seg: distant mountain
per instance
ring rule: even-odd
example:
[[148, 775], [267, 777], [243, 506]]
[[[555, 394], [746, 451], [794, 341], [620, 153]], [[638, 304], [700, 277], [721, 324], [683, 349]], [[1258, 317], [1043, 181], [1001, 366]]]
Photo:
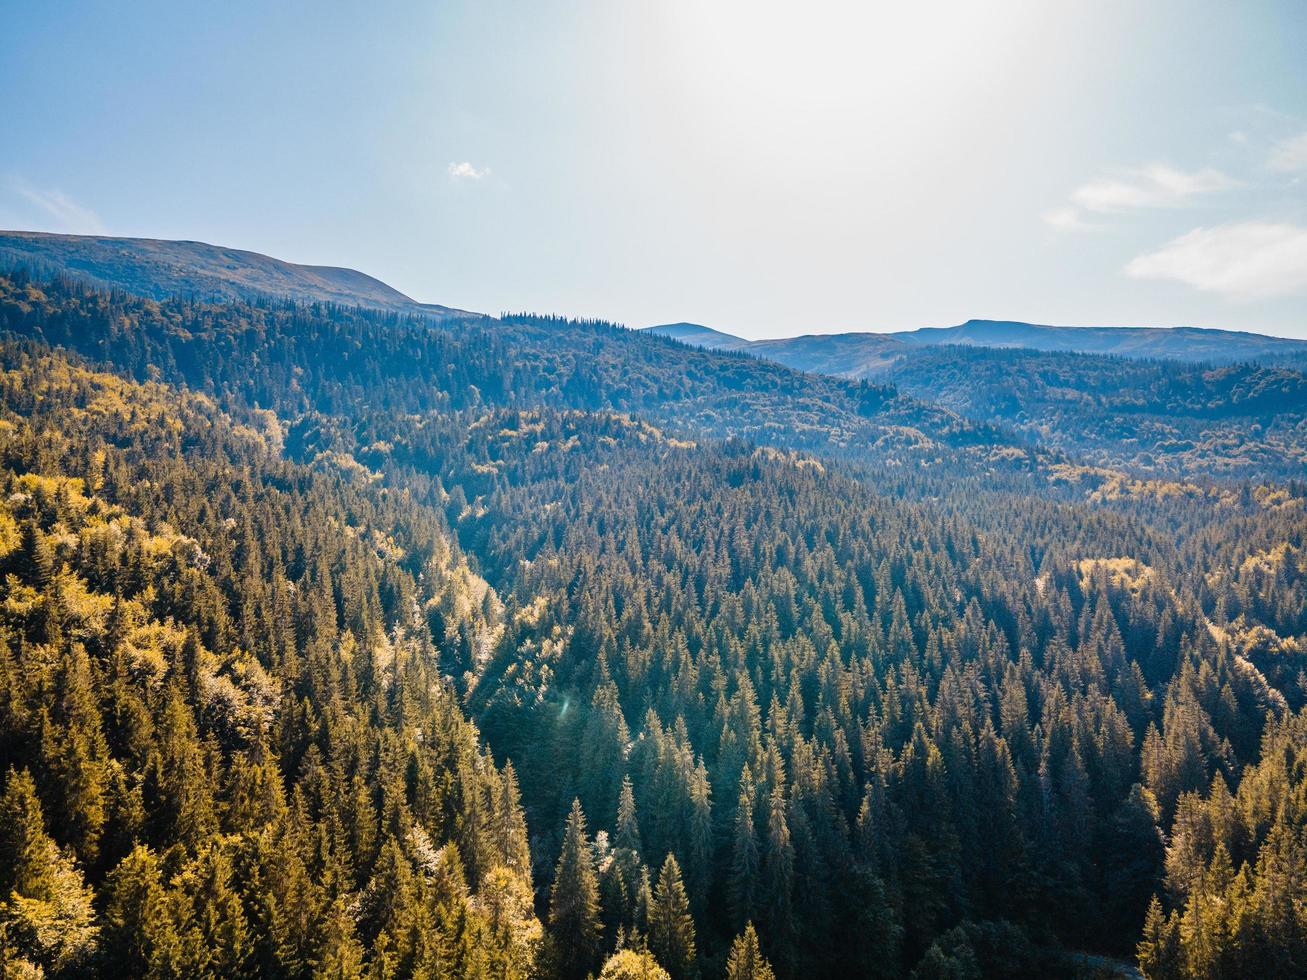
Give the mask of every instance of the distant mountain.
[[854, 379], [863, 379], [888, 369], [899, 356], [912, 347], [886, 334], [858, 333], [819, 335], [752, 341], [702, 325], [683, 322], [645, 327], [641, 331], [676, 340], [692, 346], [710, 350], [747, 352], [798, 370]]
[[751, 342], [743, 338], [697, 324], [681, 322], [644, 328], [648, 332], [680, 341], [689, 345], [714, 350], [734, 350], [749, 346]]
[[253, 252], [196, 242], [52, 234], [20, 231], [0, 231], [0, 267], [27, 266], [44, 272], [68, 275], [101, 286], [120, 288], [135, 295], [158, 299], [183, 293], [214, 300], [251, 299], [266, 296], [447, 316], [467, 316], [466, 311], [418, 302], [378, 280], [353, 269], [295, 264]]
[[814, 334], [790, 338], [750, 341], [700, 325], [682, 323], [650, 327], [646, 330], [700, 347], [746, 351], [800, 370], [856, 379], [880, 376], [914, 349], [947, 345], [995, 348], [1024, 348], [1041, 351], [1106, 354], [1134, 358], [1166, 359], [1193, 362], [1231, 363], [1307, 356], [1307, 342], [1245, 332], [1187, 327], [1071, 327], [1034, 324], [1017, 321], [971, 320], [957, 326], [885, 333]]
[[1111, 354], [1136, 358], [1162, 358], [1191, 361], [1233, 362], [1262, 359], [1307, 351], [1307, 342], [1238, 331], [1187, 327], [1072, 327], [1035, 324], [1016, 321], [971, 320], [961, 325], [943, 328], [923, 328], [888, 335], [909, 344], [928, 347], [945, 344], [991, 347], [1019, 347], [1047, 351]]

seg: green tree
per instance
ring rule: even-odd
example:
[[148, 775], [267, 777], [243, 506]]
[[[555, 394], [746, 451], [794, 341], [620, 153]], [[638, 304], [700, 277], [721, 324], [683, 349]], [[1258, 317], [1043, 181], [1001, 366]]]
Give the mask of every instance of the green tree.
[[364, 951], [355, 933], [354, 924], [343, 896], [337, 898], [325, 915], [317, 953], [312, 964], [312, 975], [323, 980], [358, 980], [364, 976]]
[[730, 872], [727, 881], [727, 902], [732, 923], [739, 925], [749, 922], [755, 909], [759, 860], [759, 853], [754, 825], [753, 810], [750, 791], [741, 791], [736, 810], [732, 843]]
[[671, 980], [670, 976], [647, 951], [621, 949], [604, 963], [599, 975], [599, 980]]
[[101, 941], [101, 959], [105, 966], [126, 976], [149, 978], [171, 975], [180, 968], [180, 941], [172, 918], [158, 857], [145, 845], [137, 845], [109, 874], [105, 887], [107, 897]]
[[551, 890], [549, 919], [553, 958], [560, 976], [567, 980], [583, 977], [597, 965], [602, 936], [597, 876], [591, 846], [586, 834], [586, 819], [578, 798], [573, 803], [566, 823], [562, 850], [556, 867], [554, 883]]
[[775, 975], [770, 965], [763, 956], [754, 926], [750, 921], [742, 933], [736, 937], [731, 946], [726, 965], [726, 980], [775, 980]]
[[55, 563], [53, 553], [47, 538], [34, 521], [27, 520], [22, 523], [19, 542], [14, 569], [21, 578], [40, 590], [46, 588], [53, 579]]
[[649, 941], [651, 950], [659, 962], [664, 965], [674, 980], [686, 980], [696, 975], [695, 928], [679, 866], [673, 854], [668, 852], [654, 890], [652, 907], [649, 913]]
[[641, 853], [641, 840], [633, 788], [629, 775], [623, 777], [618, 804], [614, 842], [617, 847], [627, 849], [637, 854]]
[[0, 927], [12, 952], [54, 975], [76, 975], [94, 955], [99, 930], [92, 905], [93, 894], [68, 856], [62, 854], [45, 830], [41, 808], [32, 779], [25, 769], [18, 772], [10, 769], [0, 799], [0, 897]]

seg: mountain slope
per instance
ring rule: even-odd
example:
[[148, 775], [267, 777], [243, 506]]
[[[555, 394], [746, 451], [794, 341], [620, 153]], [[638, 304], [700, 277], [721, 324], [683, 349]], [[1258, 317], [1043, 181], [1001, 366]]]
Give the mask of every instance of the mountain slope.
[[677, 340], [690, 345], [715, 350], [734, 350], [751, 345], [748, 340], [698, 324], [681, 322], [644, 328], [647, 332]]
[[423, 312], [436, 316], [475, 315], [441, 306], [421, 304], [382, 282], [353, 269], [295, 264], [253, 252], [196, 242], [49, 234], [36, 232], [0, 231], [0, 267], [32, 267], [43, 272], [69, 275], [102, 286], [115, 287], [137, 295], [158, 299], [184, 293], [215, 300], [246, 299], [270, 296], [310, 302], [328, 302], [373, 308]]
[[[464, 564], [440, 513], [366, 481], [343, 479], [334, 466], [290, 463], [283, 454], [283, 422], [267, 411], [225, 413], [207, 396], [88, 370], [71, 354], [0, 338], [0, 880], [0, 975], [36, 977], [359, 977], [365, 948], [413, 964], [409, 975], [470, 976], [472, 958], [495, 977], [525, 978], [539, 926], [531, 911], [530, 855], [513, 773], [496, 767], [439, 668], [456, 647], [488, 645], [500, 629], [495, 598]], [[472, 826], [463, 817], [475, 805], [484, 819]], [[352, 970], [309, 968], [344, 961]]]
[[749, 343], [745, 349], [749, 352], [800, 370], [856, 379], [869, 378], [885, 372], [903, 353], [906, 346], [897, 339], [886, 335], [867, 333], [846, 333], [827, 335], [807, 335], [793, 338], [766, 340]]
[[1211, 477], [1294, 479], [1307, 470], [1307, 381], [1302, 372], [1283, 366], [1244, 363], [1213, 366], [1166, 360], [1146, 360], [1094, 354], [957, 346], [914, 348], [882, 376], [900, 390], [929, 400], [971, 419], [1014, 430], [1045, 446], [1059, 449], [1099, 465], [1122, 466], [1163, 474]]
[[[689, 439], [740, 437], [763, 443], [902, 465], [987, 453], [990, 447], [1011, 445], [1011, 438], [881, 385], [802, 374], [778, 364], [726, 352], [702, 350], [610, 324], [528, 316], [447, 321], [437, 330], [426, 317], [357, 309], [203, 303], [179, 297], [160, 304], [104, 294], [76, 283], [38, 282], [0, 274], [0, 328], [108, 361], [142, 379], [162, 368], [168, 377], [209, 392], [239, 391], [262, 406], [290, 412], [341, 411], [344, 404], [361, 414], [400, 408], [415, 413], [541, 406], [634, 413]], [[116, 324], [126, 321], [136, 324], [129, 344]], [[410, 438], [423, 442], [430, 433], [415, 433]]]

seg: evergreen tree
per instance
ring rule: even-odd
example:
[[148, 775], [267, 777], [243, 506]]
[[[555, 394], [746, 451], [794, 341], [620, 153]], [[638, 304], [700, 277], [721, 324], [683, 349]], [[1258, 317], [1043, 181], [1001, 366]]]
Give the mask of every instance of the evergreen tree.
[[726, 980], [775, 980], [775, 975], [770, 965], [762, 954], [756, 932], [751, 921], [742, 933], [736, 937], [731, 946], [726, 965]]
[[55, 567], [54, 556], [47, 537], [33, 520], [26, 520], [21, 524], [19, 544], [14, 565], [14, 570], [22, 580], [42, 591], [52, 582]]
[[682, 880], [680, 868], [674, 856], [669, 852], [660, 872], [653, 896], [653, 904], [649, 913], [649, 936], [650, 948], [660, 964], [664, 965], [674, 980], [685, 980], [697, 976], [694, 922], [689, 910], [689, 902]]
[[180, 939], [170, 915], [167, 890], [163, 882], [159, 858], [147, 847], [138, 844], [110, 873], [106, 886], [107, 900], [100, 950], [103, 963], [126, 976], [143, 977], [168, 976], [180, 968]]
[[618, 804], [614, 842], [617, 847], [627, 849], [639, 855], [642, 849], [633, 788], [629, 775], [623, 777]]
[[733, 923], [748, 923], [755, 908], [759, 855], [753, 820], [752, 803], [748, 791], [742, 791], [736, 810], [731, 866], [727, 884], [728, 906]]
[[590, 843], [586, 835], [586, 820], [579, 799], [573, 802], [564, 831], [563, 846], [556, 868], [554, 882], [551, 890], [549, 919], [552, 957], [559, 975], [567, 980], [583, 977], [597, 965], [602, 935], [597, 877]]
[[0, 795], [0, 896], [0, 925], [11, 957], [24, 960], [56, 976], [75, 976], [94, 956], [99, 930], [92, 905], [92, 893], [69, 857], [61, 853], [46, 831], [40, 803], [28, 771], [10, 771], [6, 774], [4, 790]]
[[324, 931], [320, 937], [319, 948], [312, 965], [312, 975], [323, 980], [358, 980], [364, 976], [364, 951], [355, 934], [352, 921], [343, 898], [338, 898], [327, 913], [324, 920]]
[[1154, 896], [1148, 908], [1143, 927], [1143, 935], [1138, 945], [1137, 958], [1140, 971], [1149, 980], [1173, 980], [1183, 975], [1178, 924], [1164, 912], [1158, 899]]
[[671, 980], [668, 974], [647, 951], [628, 949], [621, 949], [605, 962], [599, 974], [599, 980]]

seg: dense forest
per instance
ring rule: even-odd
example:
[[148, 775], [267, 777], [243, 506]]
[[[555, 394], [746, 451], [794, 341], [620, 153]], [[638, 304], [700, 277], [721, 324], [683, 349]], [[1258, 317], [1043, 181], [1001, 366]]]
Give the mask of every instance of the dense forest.
[[[1184, 367], [1022, 352], [980, 353], [974, 391], [941, 363], [935, 403], [918, 377], [879, 385], [806, 375], [747, 356], [703, 351], [608, 324], [526, 316], [460, 321], [319, 305], [140, 298], [13, 271], [0, 280], [0, 960], [13, 975], [658, 978], [1089, 976], [1295, 976], [1307, 971], [1307, 493], [1298, 466], [1268, 449], [1195, 482], [1196, 463], [1163, 464], [1177, 435], [1137, 430], [1138, 449], [1053, 439], [1023, 418], [1060, 405], [1056, 430], [1093, 432], [1133, 411], [1183, 427], [1210, 418], [1256, 447], [1301, 443], [1302, 377], [1282, 367]], [[1037, 379], [1017, 413], [992, 394], [1001, 374]], [[1060, 376], [1101, 390], [1075, 417]]]
[[914, 351], [877, 376], [889, 379], [905, 391], [930, 398], [966, 416], [1008, 428], [1096, 463], [1191, 477], [1288, 480], [1301, 477], [1307, 466], [1307, 376], [1287, 359], [1253, 363], [1211, 365], [1110, 356], [967, 347], [940, 347]]

